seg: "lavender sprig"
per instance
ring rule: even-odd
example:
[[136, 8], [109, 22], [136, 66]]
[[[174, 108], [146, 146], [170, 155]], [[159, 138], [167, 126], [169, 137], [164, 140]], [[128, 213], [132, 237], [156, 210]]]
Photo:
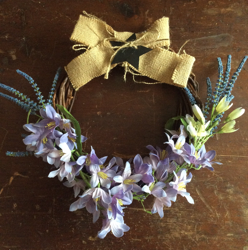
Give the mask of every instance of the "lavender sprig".
[[223, 83], [220, 91], [220, 94], [223, 98], [225, 94], [225, 90], [229, 81], [229, 79], [231, 68], [231, 57], [232, 59], [231, 55], [228, 55], [227, 57], [227, 61], [225, 74]]
[[221, 59], [222, 58], [217, 58], [218, 62], [218, 70], [219, 74], [215, 89], [214, 93], [213, 91], [212, 101], [215, 106], [219, 101], [220, 96], [221, 92], [221, 88], [223, 81], [223, 65]]
[[8, 156], [19, 157], [23, 157], [33, 155], [33, 153], [28, 151], [16, 152], [7, 151], [6, 154]]
[[245, 56], [241, 62], [235, 73], [233, 74], [232, 78], [227, 86], [225, 90], [225, 95], [227, 95], [227, 100], [230, 100], [234, 98], [233, 96], [232, 98], [231, 92], [233, 88], [238, 76], [242, 69], [244, 65], [244, 64], [248, 58], [248, 56]]
[[35, 90], [37, 97], [38, 102], [39, 100], [40, 106], [39, 104], [40, 108], [45, 105], [44, 102], [45, 104], [45, 100], [42, 98], [44, 98], [39, 89], [39, 87], [37, 87], [37, 85], [34, 81], [32, 77], [31, 77], [25, 73], [19, 70], [16, 70], [16, 72], [25, 78], [31, 85], [34, 89], [34, 92]]
[[206, 120], [209, 113], [208, 111], [210, 110], [210, 106], [212, 98], [212, 84], [210, 78], [208, 77], [206, 81], [207, 83], [207, 103], [206, 101], [203, 113]]
[[37, 104], [25, 95], [17, 90], [4, 84], [0, 83], [0, 87], [14, 94], [20, 98], [21, 98], [21, 100], [27, 104], [33, 111], [37, 111], [39, 108]]
[[54, 94], [58, 79], [62, 69], [60, 68], [59, 67], [56, 73], [54, 78], [53, 83], [50, 90], [47, 101], [47, 104], [52, 104], [52, 102]]
[[1, 96], [11, 101], [12, 101], [22, 108], [27, 112], [30, 112], [28, 111], [32, 110], [31, 113], [31, 114], [35, 114], [35, 112], [32, 108], [32, 107], [16, 98], [10, 96], [1, 92], [0, 91], [0, 96]]

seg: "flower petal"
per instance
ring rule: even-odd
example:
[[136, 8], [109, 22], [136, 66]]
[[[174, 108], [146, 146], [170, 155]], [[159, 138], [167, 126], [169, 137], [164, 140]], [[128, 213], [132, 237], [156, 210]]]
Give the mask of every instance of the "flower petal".
[[93, 173], [90, 181], [90, 184], [92, 188], [96, 187], [98, 185], [99, 181], [98, 175], [95, 173]]
[[47, 162], [51, 165], [53, 165], [55, 161], [55, 159], [50, 157], [49, 156], [48, 154], [47, 158]]
[[58, 170], [52, 171], [49, 173], [48, 178], [53, 178], [58, 175], [58, 174], [60, 170], [59, 168]]
[[118, 183], [123, 183], [123, 177], [120, 175], [116, 175], [118, 176], [113, 177], [113, 180]]
[[125, 168], [122, 177], [123, 175], [123, 179], [125, 179], [131, 175], [131, 167], [129, 162], [126, 162]]
[[100, 215], [100, 211], [98, 210], [94, 212], [93, 215], [93, 223], [94, 223], [98, 220]]
[[106, 178], [108, 179], [104, 179], [100, 178], [100, 182], [102, 187], [107, 187], [105, 188], [109, 189], [111, 185], [111, 183], [110, 179]]
[[138, 182], [142, 179], [143, 175], [141, 174], [134, 174], [136, 175], [129, 176], [128, 180], [129, 179], [131, 179], [135, 181], [136, 182]]
[[137, 168], [142, 164], [143, 164], [143, 161], [140, 155], [138, 154], [134, 157], [133, 164], [134, 162], [134, 167]]
[[162, 189], [156, 189], [154, 190], [153, 188], [152, 193], [153, 195], [158, 198], [165, 197], [167, 196], [166, 192]]
[[102, 195], [101, 195], [103, 202], [107, 203], [105, 204], [110, 204], [112, 201], [112, 199], [110, 195], [103, 190], [102, 191]]
[[83, 165], [84, 164], [87, 157], [88, 156], [80, 156], [77, 160], [77, 164], [79, 165]]
[[151, 192], [148, 186], [146, 185], [145, 184], [142, 188], [142, 191], [150, 194]]

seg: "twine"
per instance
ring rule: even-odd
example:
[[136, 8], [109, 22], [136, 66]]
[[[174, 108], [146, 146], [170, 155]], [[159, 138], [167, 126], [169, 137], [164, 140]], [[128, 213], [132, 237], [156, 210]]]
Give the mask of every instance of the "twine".
[[[79, 20], [72, 34], [71, 39], [77, 43], [73, 47], [74, 51], [86, 50], [85, 52], [74, 59], [65, 67], [69, 78], [76, 91], [94, 78], [104, 74], [104, 79], [108, 79], [110, 70], [118, 64], [111, 64], [117, 53], [121, 50], [129, 47], [138, 48], [138, 46], [144, 46], [153, 49], [139, 57], [139, 68], [137, 69], [127, 62], [121, 64], [124, 68], [124, 81], [128, 72], [132, 73], [136, 72], [141, 75], [146, 76], [154, 80], [158, 83], [165, 83], [175, 85], [181, 87], [186, 87], [188, 78], [192, 69], [195, 58], [186, 54], [180, 55], [181, 50], [177, 53], [171, 51], [169, 47], [170, 43], [169, 34], [168, 18], [164, 17], [154, 22], [147, 31], [136, 34], [137, 39], [134, 41], [125, 41], [134, 34], [130, 32], [117, 32], [110, 26], [100, 19], [83, 11], [84, 16], [80, 16]], [[111, 41], [122, 42], [120, 46], [112, 46]], [[150, 84], [147, 81], [142, 83]]]

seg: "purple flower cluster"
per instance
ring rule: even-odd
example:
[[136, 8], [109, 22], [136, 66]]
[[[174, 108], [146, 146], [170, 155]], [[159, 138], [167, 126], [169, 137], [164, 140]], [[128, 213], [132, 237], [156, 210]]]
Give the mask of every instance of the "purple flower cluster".
[[[23, 127], [28, 132], [32, 133], [24, 138], [23, 141], [26, 146], [27, 151], [33, 151], [36, 157], [42, 157], [44, 161], [50, 164], [50, 165], [54, 165], [57, 169], [49, 174], [49, 177], [53, 177], [58, 175], [58, 179], [62, 180], [66, 177], [68, 180], [73, 181], [75, 176], [78, 174], [80, 169], [71, 161], [72, 155], [72, 150], [76, 147], [76, 143], [75, 143], [77, 136], [74, 129], [71, 125], [70, 121], [62, 118], [54, 109], [51, 105], [46, 105], [45, 108], [40, 110], [40, 113], [42, 120], [36, 123], [25, 124]], [[87, 138], [81, 135], [82, 142], [84, 142]]]
[[[124, 164], [122, 159], [116, 157], [112, 158], [108, 164], [105, 165], [106, 157], [99, 159], [92, 147], [91, 153], [84, 157], [84, 162], [81, 166], [82, 173], [89, 177], [90, 188], [85, 190], [83, 194], [79, 196], [78, 200], [71, 204], [70, 211], [74, 211], [85, 207], [89, 213], [93, 214], [93, 222], [97, 221], [101, 213], [104, 217], [102, 229], [98, 232], [98, 236], [103, 239], [110, 230], [117, 237], [121, 237], [129, 228], [124, 222], [124, 206], [131, 204], [134, 198], [142, 202], [149, 194], [154, 196], [154, 204], [151, 213], [159, 213], [160, 217], [163, 218], [163, 206], [171, 207], [171, 201], [176, 201], [177, 194], [187, 197], [191, 196], [186, 192], [185, 188], [186, 184], [191, 180], [191, 174], [185, 179], [186, 173], [185, 169], [175, 174], [175, 165], [168, 156], [167, 151], [153, 148], [151, 145], [147, 147], [152, 150], [149, 157], [142, 158], [139, 154], [135, 156], [133, 160], [128, 161]], [[165, 183], [169, 175], [175, 175], [174, 181]], [[77, 181], [69, 186], [77, 185]], [[81, 161], [81, 157], [77, 158]]]
[[[215, 150], [212, 150], [208, 152], [207, 153], [205, 147], [204, 143], [198, 151], [193, 144], [189, 144], [186, 142], [187, 134], [185, 130], [183, 125], [180, 126], [180, 131], [181, 131], [179, 135], [174, 131], [169, 131], [173, 134], [171, 138], [168, 134], [166, 134], [168, 138], [168, 142], [165, 143], [168, 144], [170, 148], [170, 158], [174, 160], [174, 162], [178, 165], [183, 165], [187, 164], [192, 167], [189, 168], [197, 169], [198, 170], [202, 168], [207, 168], [212, 171], [214, 170], [212, 166], [212, 164], [220, 164], [222, 163], [212, 161], [214, 158], [216, 154]], [[176, 142], [174, 141], [176, 138]]]
[[28, 151], [33, 151], [35, 156], [44, 158], [42, 159], [57, 168], [48, 174], [49, 178], [57, 176], [60, 181], [66, 179], [63, 185], [74, 188], [74, 196], [79, 198], [70, 206], [70, 211], [74, 211], [85, 207], [87, 211], [93, 215], [93, 222], [96, 222], [102, 213], [104, 219], [102, 228], [98, 233], [98, 238], [104, 238], [110, 230], [116, 237], [120, 237], [130, 229], [124, 222], [124, 209], [126, 205], [130, 205], [134, 199], [138, 200], [143, 203], [147, 196], [152, 195], [155, 199], [150, 213], [158, 213], [161, 218], [164, 217], [163, 206], [171, 207], [172, 201], [175, 202], [178, 194], [186, 198], [189, 203], [194, 204], [193, 199], [186, 190], [186, 185], [192, 180], [192, 173], [187, 174], [187, 170], [191, 165], [198, 169], [205, 167], [212, 170], [213, 159], [215, 155], [215, 151], [206, 152], [204, 145], [198, 152], [191, 143], [191, 145], [186, 142], [187, 134], [183, 126], [180, 129], [180, 134], [170, 130], [172, 137], [168, 137], [167, 147], [165, 151], [150, 145], [146, 147], [150, 151], [149, 156], [142, 158], [138, 153], [134, 158], [124, 163], [121, 158], [115, 157], [106, 163], [107, 157], [98, 158], [92, 146], [91, 152], [80, 155], [77, 149], [76, 139], [80, 136], [83, 143], [86, 139], [84, 136], [76, 134], [75, 130], [72, 126], [70, 120], [64, 119], [56, 112], [52, 106], [46, 104], [45, 108], [40, 110], [41, 120], [34, 124], [28, 124], [24, 125], [24, 130], [32, 133], [23, 140], [26, 146]]

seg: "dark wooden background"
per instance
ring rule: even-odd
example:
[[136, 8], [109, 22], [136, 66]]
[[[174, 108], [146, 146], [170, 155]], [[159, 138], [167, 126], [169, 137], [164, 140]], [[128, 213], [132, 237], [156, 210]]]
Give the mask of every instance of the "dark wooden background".
[[[223, 166], [215, 166], [215, 173], [205, 170], [193, 173], [193, 179], [188, 188], [196, 204], [191, 206], [182, 196], [170, 209], [165, 209], [165, 217], [161, 220], [157, 214], [152, 216], [143, 212], [139, 203], [134, 203], [126, 210], [125, 221], [132, 229], [118, 240], [110, 234], [103, 240], [94, 240], [95, 235], [101, 227], [101, 220], [92, 225], [92, 217], [85, 209], [74, 213], [68, 211], [70, 205], [74, 200], [72, 190], [65, 187], [56, 179], [48, 179], [49, 165], [34, 157], [26, 158], [10, 158], [4, 155], [7, 150], [12, 151], [25, 150], [21, 135], [24, 131], [21, 126], [26, 123], [26, 112], [8, 101], [0, 97], [0, 249], [22, 250], [31, 249], [45, 250], [60, 249], [151, 249], [194, 250], [216, 249], [221, 250], [248, 250], [248, 201], [247, 186], [248, 168], [247, 164], [248, 136], [247, 123], [248, 119], [246, 114], [237, 121], [238, 132], [214, 138], [206, 144], [208, 150], [217, 149], [217, 160], [222, 162]], [[84, 10], [99, 17], [117, 30], [137, 32], [144, 30], [157, 19], [163, 16], [169, 16], [172, 47], [177, 51], [186, 40], [191, 39], [184, 49], [191, 55], [196, 57], [194, 71], [200, 84], [200, 95], [204, 101], [206, 97], [205, 79], [208, 75], [215, 84], [217, 77], [217, 57], [221, 57], [225, 64], [227, 53], [232, 55], [232, 73], [248, 50], [248, 0], [227, 1], [173, 0], [58, 0], [51, 1], [39, 0], [0, 0], [0, 82], [11, 86], [33, 97], [32, 89], [25, 80], [14, 71], [19, 69], [31, 75], [39, 85], [45, 96], [48, 94], [56, 69], [67, 64], [75, 55], [71, 48], [72, 44], [69, 39], [79, 15]], [[148, 151], [144, 147], [148, 144], [162, 146], [166, 138], [163, 127], [167, 119], [175, 115], [179, 98], [177, 89], [167, 85], [158, 85], [150, 86], [134, 83], [129, 75], [127, 83], [123, 83], [123, 69], [119, 67], [111, 71], [109, 81], [99, 77], [80, 89], [72, 112], [80, 122], [83, 133], [89, 138], [85, 147], [89, 151], [92, 144], [99, 156], [122, 155], [128, 157], [139, 153], [144, 156]], [[240, 75], [233, 92], [235, 96], [234, 103], [235, 108], [242, 106], [247, 109], [248, 79], [248, 63]], [[152, 200], [147, 200], [146, 206], [151, 208]]]

